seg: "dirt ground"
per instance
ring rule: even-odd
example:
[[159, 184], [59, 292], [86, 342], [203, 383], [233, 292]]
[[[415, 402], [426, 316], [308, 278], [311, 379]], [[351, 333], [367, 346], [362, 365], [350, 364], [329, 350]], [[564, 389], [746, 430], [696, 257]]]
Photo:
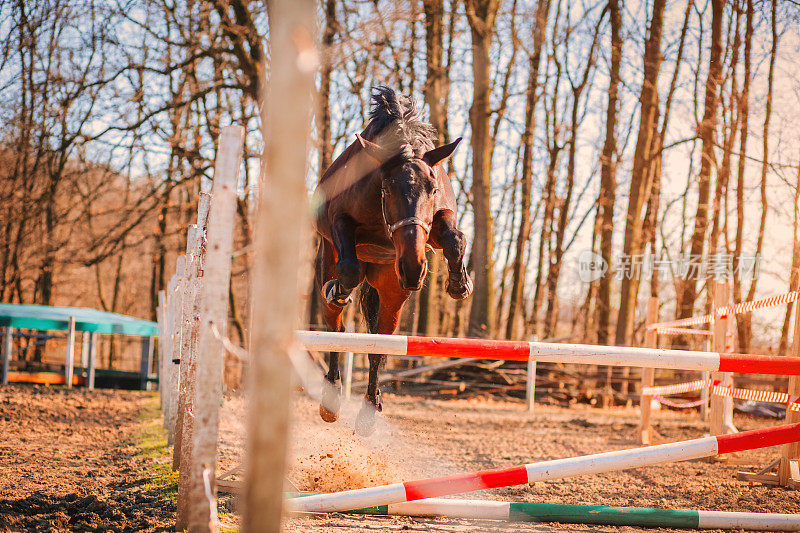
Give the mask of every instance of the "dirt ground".
[[[0, 390], [0, 531], [167, 531], [174, 525], [174, 475], [169, 474], [169, 451], [165, 448], [153, 393], [118, 391], [72, 391], [43, 387], [7, 387]], [[535, 413], [527, 413], [521, 403], [475, 400], [434, 400], [388, 395], [384, 399], [384, 414], [374, 435], [360, 439], [351, 428], [360, 403], [348, 402], [338, 423], [326, 424], [319, 419], [316, 403], [299, 396], [295, 400], [287, 490], [332, 491], [459, 472], [498, 467], [636, 446], [636, 409], [601, 410], [584, 407], [569, 409], [537, 406]], [[777, 448], [738, 454], [723, 461], [694, 461], [481, 492], [462, 497], [535, 502], [743, 511], [800, 512], [800, 493], [736, 481], [736, 471], [757, 469], [778, 455]], [[331, 515], [288, 516], [284, 525], [289, 532], [412, 531], [460, 532], [491, 531], [565, 531], [620, 532], [651, 531], [639, 528], [390, 517]], [[241, 398], [227, 398], [221, 416], [220, 471], [235, 468], [241, 457], [244, 434], [245, 404]], [[704, 425], [695, 414], [660, 412], [655, 425], [664, 442], [703, 436]], [[220, 508], [224, 531], [237, 530], [236, 496], [221, 495]], [[740, 429], [753, 429], [777, 422], [739, 416], [734, 420]]]
[[148, 444], [147, 431], [160, 425], [156, 417], [148, 424], [147, 414], [157, 405], [154, 394], [131, 391], [90, 391], [36, 386], [7, 386], [0, 389], [0, 531], [166, 531], [173, 520], [174, 504], [168, 494], [154, 484], [159, 459], [146, 453], [143, 446]]

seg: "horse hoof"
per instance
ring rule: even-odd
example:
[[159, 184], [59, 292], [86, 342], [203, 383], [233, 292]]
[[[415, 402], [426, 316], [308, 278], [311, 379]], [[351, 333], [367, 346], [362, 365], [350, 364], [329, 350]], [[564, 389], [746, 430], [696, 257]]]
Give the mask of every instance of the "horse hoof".
[[446, 291], [454, 300], [462, 300], [470, 296], [473, 291], [473, 283], [471, 279], [468, 275], [464, 274], [463, 278], [464, 279], [452, 284], [449, 278], [447, 282]]
[[332, 383], [326, 379], [324, 381], [324, 387], [322, 392], [321, 401], [319, 408], [320, 416], [325, 422], [332, 423], [338, 420], [341, 407], [341, 382]]
[[336, 422], [339, 418], [339, 412], [333, 412], [326, 409], [324, 405], [319, 405], [319, 412], [322, 420], [328, 423], [332, 423]]
[[355, 424], [355, 430], [357, 434], [363, 437], [367, 437], [374, 433], [376, 425], [376, 416], [377, 410], [371, 405], [365, 403], [359, 411]]
[[351, 293], [346, 293], [341, 289], [341, 285], [338, 280], [334, 279], [325, 283], [322, 291], [325, 297], [327, 303], [339, 307], [344, 307], [353, 300]]

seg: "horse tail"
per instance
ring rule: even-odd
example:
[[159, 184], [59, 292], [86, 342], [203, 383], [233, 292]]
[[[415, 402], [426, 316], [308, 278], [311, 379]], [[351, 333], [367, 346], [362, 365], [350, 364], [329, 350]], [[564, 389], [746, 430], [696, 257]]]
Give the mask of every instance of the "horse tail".
[[360, 303], [363, 315], [366, 321], [370, 333], [377, 333], [379, 308], [379, 304], [380, 300], [378, 291], [366, 281], [364, 281], [361, 286], [360, 295]]

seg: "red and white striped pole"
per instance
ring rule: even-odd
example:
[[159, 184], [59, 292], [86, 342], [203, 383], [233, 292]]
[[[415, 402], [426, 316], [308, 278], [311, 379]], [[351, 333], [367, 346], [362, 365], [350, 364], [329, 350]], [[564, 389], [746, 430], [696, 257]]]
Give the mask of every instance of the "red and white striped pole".
[[289, 511], [312, 512], [336, 512], [463, 493], [479, 490], [526, 484], [540, 481], [647, 466], [668, 462], [688, 460], [800, 441], [800, 423], [726, 435], [715, 436], [647, 447], [601, 453], [578, 457], [546, 461], [509, 468], [462, 474], [312, 496], [286, 501]]
[[800, 375], [800, 357], [768, 356], [700, 351], [556, 343], [427, 337], [353, 333], [298, 331], [296, 335], [299, 342], [308, 350], [382, 354], [389, 355], [426, 356], [499, 360], [550, 362], [688, 370], [783, 375]]

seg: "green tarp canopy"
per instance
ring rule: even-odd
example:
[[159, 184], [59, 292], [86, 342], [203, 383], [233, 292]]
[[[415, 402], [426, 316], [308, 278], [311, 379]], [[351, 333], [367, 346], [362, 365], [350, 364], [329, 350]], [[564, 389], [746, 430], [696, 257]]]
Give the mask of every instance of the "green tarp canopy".
[[74, 317], [76, 331], [95, 332], [105, 334], [116, 334], [142, 336], [158, 336], [158, 327], [157, 323], [114, 313], [106, 312], [88, 308], [68, 307], [54, 307], [38, 305], [0, 304], [0, 327], [9, 327], [42, 330], [68, 330], [70, 317]]

